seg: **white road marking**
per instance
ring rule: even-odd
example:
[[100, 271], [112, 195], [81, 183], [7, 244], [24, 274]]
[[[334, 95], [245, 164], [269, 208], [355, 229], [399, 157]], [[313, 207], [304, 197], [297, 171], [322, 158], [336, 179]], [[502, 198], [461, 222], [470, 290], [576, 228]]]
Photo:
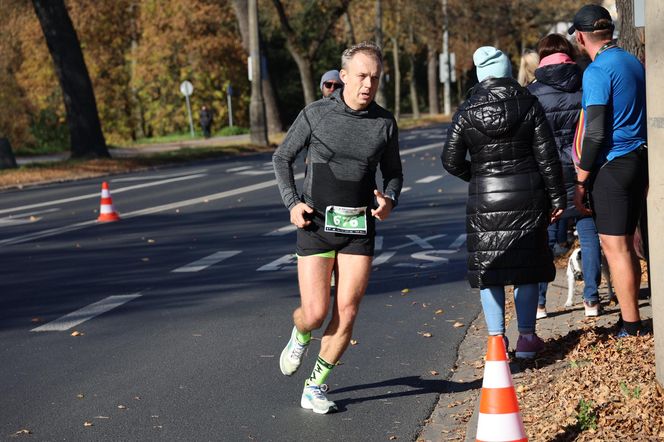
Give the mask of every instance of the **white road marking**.
[[297, 230], [297, 226], [293, 224], [289, 224], [262, 235], [265, 236], [283, 236]]
[[382, 250], [384, 241], [384, 237], [379, 235], [376, 235], [375, 238], [375, 251], [379, 251]]
[[464, 233], [459, 235], [450, 246], [450, 249], [456, 249], [460, 248], [462, 244], [466, 241], [466, 236], [468, 236]]
[[225, 260], [241, 253], [241, 251], [220, 251], [203, 258], [181, 267], [175, 269], [170, 272], [174, 273], [179, 273], [198, 272]]
[[449, 258], [434, 256], [438, 254], [453, 254], [459, 252], [456, 250], [440, 249], [442, 250], [430, 250], [417, 252], [411, 255], [411, 258], [421, 261], [425, 261], [428, 263], [401, 263], [394, 265], [397, 267], [422, 268], [429, 268], [449, 263]]
[[430, 183], [437, 180], [442, 178], [442, 175], [431, 175], [433, 176], [428, 176], [424, 178], [417, 180], [416, 183]]
[[439, 234], [424, 238], [421, 238], [417, 235], [406, 235], [411, 241], [407, 243], [392, 247], [390, 248], [393, 250], [398, 250], [407, 247], [411, 245], [417, 245], [423, 249], [431, 249], [435, 248], [428, 242], [436, 239], [447, 236], [446, 234]]
[[56, 212], [60, 210], [59, 208], [55, 208], [51, 209], [48, 209], [12, 215], [4, 218], [0, 218], [0, 226], [8, 226], [25, 224], [29, 224], [37, 221], [41, 219], [41, 217], [35, 217], [38, 215], [49, 213]]
[[31, 330], [33, 332], [58, 331], [65, 331], [70, 329], [101, 314], [105, 313], [126, 303], [141, 296], [140, 292], [135, 294], [125, 295], [110, 296], [98, 302], [89, 305], [78, 310], [63, 316], [55, 320]]
[[158, 179], [165, 179], [174, 177], [178, 177], [196, 174], [201, 174], [207, 172], [208, 169], [201, 169], [199, 170], [191, 171], [168, 174], [152, 175], [132, 177], [114, 178], [109, 181], [113, 183], [126, 182], [144, 181]]
[[232, 169], [227, 169], [226, 172], [237, 172], [247, 170], [253, 168], [253, 166], [239, 166], [241, 167], [230, 168]]
[[255, 176], [269, 174], [274, 174], [274, 170], [248, 170], [244, 171], [238, 172], [238, 174], [251, 176]]
[[401, 191], [401, 193], [404, 193], [409, 191], [413, 189], [410, 187], [403, 187]]
[[397, 253], [393, 251], [389, 252], [384, 252], [382, 253], [378, 256], [374, 258], [372, 262], [372, 266], [378, 266], [387, 262]]
[[295, 265], [297, 262], [297, 258], [295, 254], [287, 254], [269, 263], [258, 268], [257, 271], [277, 271], [283, 268], [292, 269], [296, 269]]
[[[100, 192], [95, 192], [95, 193], [78, 196], [28, 205], [15, 207], [6, 209], [1, 209], [0, 214], [13, 212], [17, 211], [49, 206], [58, 205], [70, 202], [93, 198], [100, 198]], [[158, 181], [119, 188], [112, 189], [112, 194], [116, 194], [132, 190], [156, 186], [169, 183], [193, 179], [205, 176], [207, 174], [194, 174]]]
[[419, 152], [422, 151], [428, 150], [439, 147], [442, 148], [444, 145], [444, 143], [432, 143], [434, 144], [430, 144], [413, 148], [408, 149], [400, 150], [400, 154], [402, 155], [406, 155]]
[[[276, 179], [235, 189], [172, 203], [148, 208], [132, 212], [122, 213], [122, 218], [126, 219], [180, 208], [230, 197], [240, 194], [275, 186], [277, 182]], [[19, 244], [37, 239], [54, 236], [59, 234], [77, 230], [93, 225], [97, 224], [97, 220], [89, 220], [61, 227], [49, 229], [24, 235], [6, 239], [0, 241], [0, 247], [7, 245]], [[304, 177], [304, 173], [295, 175], [294, 179], [300, 179]]]

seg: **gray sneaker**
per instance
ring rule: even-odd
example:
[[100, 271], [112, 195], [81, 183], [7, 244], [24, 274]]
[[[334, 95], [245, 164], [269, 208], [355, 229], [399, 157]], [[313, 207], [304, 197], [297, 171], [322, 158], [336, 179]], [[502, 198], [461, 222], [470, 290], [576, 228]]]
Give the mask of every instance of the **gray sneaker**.
[[301, 364], [302, 358], [308, 345], [309, 344], [302, 344], [296, 339], [297, 330], [294, 326], [289, 341], [280, 355], [280, 367], [282, 374], [289, 376], [296, 372]]
[[313, 385], [305, 385], [301, 399], [301, 407], [307, 409], [311, 410], [318, 414], [326, 414], [332, 411], [336, 411], [337, 407], [335, 403], [327, 399], [325, 392], [327, 389], [325, 384], [320, 386], [312, 384]]

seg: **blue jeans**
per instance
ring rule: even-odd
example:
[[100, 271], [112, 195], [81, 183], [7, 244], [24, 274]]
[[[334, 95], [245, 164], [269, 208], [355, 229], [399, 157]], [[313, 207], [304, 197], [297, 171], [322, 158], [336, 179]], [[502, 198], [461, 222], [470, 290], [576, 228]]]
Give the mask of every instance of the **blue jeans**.
[[[499, 335], [505, 333], [505, 290], [503, 286], [490, 286], [480, 290], [481, 301], [489, 335]], [[538, 284], [534, 283], [515, 286], [514, 295], [517, 318], [518, 329], [521, 334], [535, 333], [536, 314], [538, 295]]]
[[[584, 284], [583, 299], [588, 302], [599, 302], [599, 296], [598, 289], [601, 279], [601, 255], [599, 237], [592, 217], [586, 217], [576, 219], [576, 228], [579, 238], [580, 243]], [[548, 287], [548, 283], [539, 283], [539, 297], [538, 304], [543, 307], [546, 302], [546, 292]], [[549, 230], [549, 245], [552, 247], [552, 239], [551, 230]], [[553, 242], [555, 244], [555, 236]]]

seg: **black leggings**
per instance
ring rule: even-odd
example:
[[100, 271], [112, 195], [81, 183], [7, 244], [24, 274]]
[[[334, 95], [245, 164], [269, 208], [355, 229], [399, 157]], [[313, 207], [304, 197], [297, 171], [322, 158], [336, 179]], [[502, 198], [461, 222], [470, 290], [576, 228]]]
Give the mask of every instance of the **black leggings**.
[[647, 148], [643, 146], [627, 154], [613, 159], [602, 166], [597, 173], [592, 185], [591, 196], [591, 204], [598, 233], [618, 236], [634, 234], [645, 200], [646, 189], [648, 184], [648, 169]]

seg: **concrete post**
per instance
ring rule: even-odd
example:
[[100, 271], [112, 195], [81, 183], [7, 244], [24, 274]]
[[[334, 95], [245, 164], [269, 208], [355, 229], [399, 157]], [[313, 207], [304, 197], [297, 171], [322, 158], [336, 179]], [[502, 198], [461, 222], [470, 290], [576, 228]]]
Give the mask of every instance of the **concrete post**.
[[646, 4], [646, 68], [649, 172], [649, 190], [647, 208], [649, 217], [648, 222], [651, 277], [650, 283], [656, 358], [656, 376], [660, 385], [664, 385], [664, 296], [664, 237], [661, 233], [664, 229], [664, 174], [660, 173], [664, 165], [664, 101], [662, 97], [664, 89], [664, 27], [660, 25], [664, 22], [664, 2], [649, 0]]

